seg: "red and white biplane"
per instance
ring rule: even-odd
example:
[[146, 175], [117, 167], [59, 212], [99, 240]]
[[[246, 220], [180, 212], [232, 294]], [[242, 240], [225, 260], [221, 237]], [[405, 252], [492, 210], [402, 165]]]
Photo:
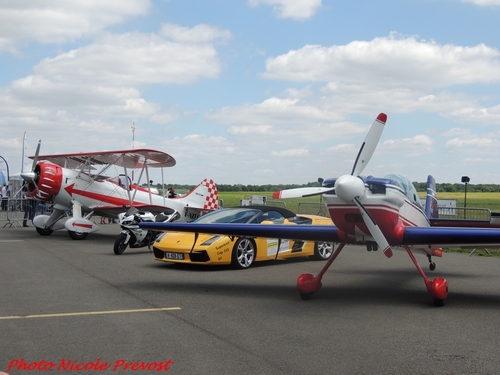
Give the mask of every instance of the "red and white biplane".
[[[51, 215], [39, 215], [32, 219], [38, 233], [43, 236], [52, 234], [54, 230], [66, 228], [72, 239], [83, 239], [90, 233], [98, 230], [99, 226], [90, 220], [93, 215], [114, 218], [127, 207], [133, 206], [156, 214], [161, 212], [170, 214], [176, 210], [179, 214], [178, 221], [185, 222], [191, 221], [200, 216], [203, 212], [218, 209], [218, 194], [216, 186], [212, 180], [205, 179], [191, 191], [181, 197], [169, 198], [153, 193], [149, 181], [149, 168], [173, 167], [176, 163], [175, 159], [167, 153], [149, 149], [138, 149], [66, 154], [39, 155], [40, 141], [33, 159], [32, 171], [20, 174], [27, 183], [29, 194], [37, 200], [54, 203]], [[123, 168], [123, 173], [110, 178], [105, 176], [114, 166]], [[127, 173], [135, 170], [140, 173], [138, 183], [133, 183]], [[146, 175], [147, 187], [140, 186], [140, 181], [144, 173]]]
[[437, 306], [442, 306], [448, 295], [448, 283], [443, 277], [429, 279], [413, 254], [423, 253], [427, 256], [431, 271], [436, 268], [431, 256], [442, 256], [442, 247], [451, 247], [479, 245], [484, 246], [492, 245], [498, 247], [500, 243], [500, 230], [495, 218], [490, 221], [454, 220], [440, 220], [437, 216], [437, 205], [435, 184], [432, 176], [428, 176], [428, 188], [425, 208], [421, 204], [414, 185], [407, 178], [397, 175], [389, 175], [383, 178], [365, 177], [360, 176], [375, 151], [387, 119], [385, 114], [381, 113], [374, 122], [360, 149], [351, 172], [338, 178], [325, 180], [322, 187], [301, 188], [286, 190], [274, 193], [273, 198], [287, 198], [311, 196], [321, 194], [328, 207], [334, 226], [306, 226], [239, 224], [155, 223], [140, 223], [141, 227], [159, 230], [178, 231], [252, 237], [263, 237], [283, 239], [330, 242], [339, 243], [338, 247], [318, 275], [303, 274], [298, 277], [297, 284], [301, 297], [307, 299], [320, 288], [323, 275], [342, 250], [347, 244], [364, 245], [369, 250], [381, 249], [389, 259], [393, 254], [393, 248], [405, 250], [414, 264], [424, 281], [429, 294]]

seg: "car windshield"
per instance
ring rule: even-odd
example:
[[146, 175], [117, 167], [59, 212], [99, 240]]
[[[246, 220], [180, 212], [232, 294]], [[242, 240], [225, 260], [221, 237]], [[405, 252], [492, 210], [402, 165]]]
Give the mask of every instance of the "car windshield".
[[192, 222], [195, 223], [248, 223], [253, 218], [257, 215], [261, 213], [261, 211], [256, 209], [240, 208], [228, 208], [226, 209], [216, 210], [198, 218]]

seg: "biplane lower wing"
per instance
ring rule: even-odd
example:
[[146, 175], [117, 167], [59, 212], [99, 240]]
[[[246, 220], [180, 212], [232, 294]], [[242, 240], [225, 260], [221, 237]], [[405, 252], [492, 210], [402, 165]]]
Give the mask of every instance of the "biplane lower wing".
[[[129, 207], [107, 206], [102, 206], [100, 207], [94, 207], [93, 211], [95, 215], [100, 216], [112, 218], [116, 218], [119, 213], [126, 211]], [[160, 213], [171, 214], [176, 210], [163, 206], [143, 204], [134, 204], [134, 206], [141, 211], [148, 211], [156, 215]]]

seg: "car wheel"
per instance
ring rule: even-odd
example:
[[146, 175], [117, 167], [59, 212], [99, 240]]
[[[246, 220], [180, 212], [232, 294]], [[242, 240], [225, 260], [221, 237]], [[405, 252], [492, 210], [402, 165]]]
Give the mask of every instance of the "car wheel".
[[44, 236], [48, 236], [52, 234], [53, 232], [53, 230], [49, 228], [48, 229], [36, 227], [36, 230], [39, 235]]
[[314, 251], [314, 255], [311, 257], [316, 260], [325, 260], [329, 259], [332, 255], [334, 250], [334, 243], [328, 242], [316, 242], [315, 244]]
[[88, 234], [89, 233], [84, 232], [80, 233], [73, 231], [68, 231], [69, 236], [74, 240], [82, 240], [86, 238]]
[[127, 247], [128, 246], [127, 235], [123, 233], [120, 233], [117, 238], [114, 245], [114, 253], [117, 255], [119, 255], [123, 253]]
[[232, 260], [231, 264], [234, 268], [239, 269], [245, 269], [250, 267], [253, 263], [255, 259], [256, 255], [256, 246], [254, 242], [250, 239], [246, 238], [239, 238], [236, 242], [232, 252]]

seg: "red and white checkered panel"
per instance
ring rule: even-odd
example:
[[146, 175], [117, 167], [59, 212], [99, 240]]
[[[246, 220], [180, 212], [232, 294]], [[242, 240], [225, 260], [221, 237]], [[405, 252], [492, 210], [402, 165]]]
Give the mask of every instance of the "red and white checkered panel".
[[218, 193], [217, 188], [213, 180], [205, 179], [201, 183], [208, 188], [208, 193], [203, 209], [212, 210], [218, 209]]

